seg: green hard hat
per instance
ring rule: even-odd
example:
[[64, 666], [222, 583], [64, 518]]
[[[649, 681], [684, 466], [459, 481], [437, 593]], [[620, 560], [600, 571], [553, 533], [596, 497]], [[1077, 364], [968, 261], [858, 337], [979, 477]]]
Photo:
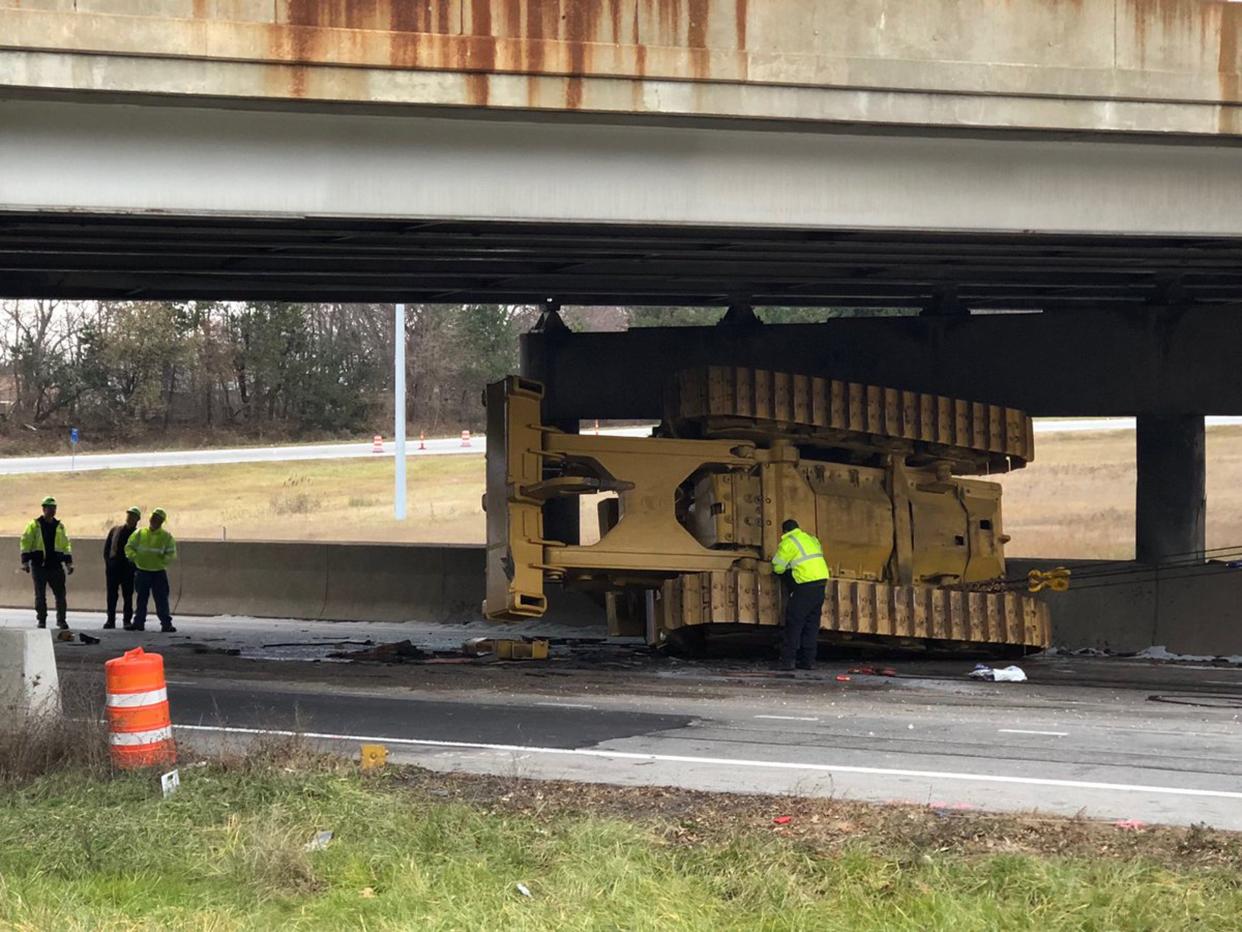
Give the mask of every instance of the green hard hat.
[[135, 506], [130, 506], [126, 511], [127, 514], [132, 514], [138, 517], [141, 517], [141, 511], [139, 507]]
[[161, 518], [166, 518], [167, 516], [166, 511], [162, 508], [156, 507], [151, 513], [153, 517], [157, 516]]
[[51, 496], [43, 498], [41, 505], [45, 507], [50, 506], [54, 507], [57, 506], [57, 502], [55, 498]]

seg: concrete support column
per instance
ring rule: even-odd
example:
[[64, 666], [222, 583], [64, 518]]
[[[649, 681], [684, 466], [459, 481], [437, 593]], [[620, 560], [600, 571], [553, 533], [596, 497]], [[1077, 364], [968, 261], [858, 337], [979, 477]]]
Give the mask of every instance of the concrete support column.
[[1201, 559], [1205, 548], [1205, 519], [1206, 511], [1204, 418], [1200, 415], [1179, 415], [1171, 416], [1139, 415], [1137, 419], [1136, 442], [1137, 485], [1136, 496], [1136, 560], [1148, 563], [1191, 560], [1197, 553]]

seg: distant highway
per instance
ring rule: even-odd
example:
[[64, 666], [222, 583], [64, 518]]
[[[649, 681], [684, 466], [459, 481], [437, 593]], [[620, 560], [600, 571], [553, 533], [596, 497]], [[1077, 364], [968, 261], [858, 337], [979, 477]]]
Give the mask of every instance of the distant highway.
[[[147, 468], [252, 462], [277, 462], [394, 456], [393, 441], [384, 441], [382, 454], [373, 452], [370, 440], [341, 443], [123, 453], [45, 456], [0, 458], [0, 475]], [[1034, 427], [1037, 434], [1134, 431], [1134, 418], [1089, 418], [1083, 419], [1037, 420]], [[421, 451], [416, 437], [408, 443], [409, 456], [482, 454], [486, 438], [480, 434], [472, 437], [470, 446], [463, 446], [460, 437], [428, 439]], [[599, 433], [615, 436], [646, 436], [650, 427], [625, 428], [604, 428]], [[1242, 424], [1242, 416], [1213, 416], [1206, 418], [1207, 426], [1228, 426]]]
[[[384, 453], [375, 453], [370, 440], [342, 443], [141, 452], [49, 456], [0, 458], [0, 475], [148, 468], [255, 462], [278, 462], [357, 458], [393, 458], [396, 444], [390, 440], [383, 443]], [[407, 442], [407, 453], [410, 458], [434, 455], [482, 455], [486, 438], [480, 434], [472, 436], [469, 446], [464, 446], [460, 437], [427, 439], [423, 450], [417, 437]], [[649, 427], [605, 428], [600, 433], [618, 436], [643, 436], [651, 432]]]
[[[1131, 417], [1113, 417], [1107, 418], [1058, 419], [1039, 419], [1035, 421], [1034, 429], [1037, 434], [1054, 433], [1134, 431], [1135, 419]], [[1207, 427], [1242, 425], [1242, 416], [1209, 416], [1204, 419]]]

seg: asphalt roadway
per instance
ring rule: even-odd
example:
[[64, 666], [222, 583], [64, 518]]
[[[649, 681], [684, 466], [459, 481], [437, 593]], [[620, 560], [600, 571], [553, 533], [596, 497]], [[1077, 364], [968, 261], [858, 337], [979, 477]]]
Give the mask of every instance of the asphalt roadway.
[[[383, 453], [374, 452], [371, 441], [340, 443], [144, 452], [22, 457], [0, 457], [0, 475], [69, 472], [251, 462], [274, 462], [395, 456], [395, 444], [391, 440], [383, 442]], [[1042, 419], [1035, 422], [1035, 432], [1039, 434], [1061, 433], [1133, 431], [1136, 425], [1133, 418]], [[407, 443], [408, 457], [481, 453], [485, 444], [485, 435], [479, 434], [472, 437], [467, 447], [459, 437], [427, 439], [421, 448], [417, 437]], [[600, 434], [616, 436], [647, 436], [650, 432], [650, 427], [601, 428]], [[1242, 424], [1242, 416], [1213, 416], [1205, 419], [1208, 426], [1225, 426]]]
[[[901, 674], [894, 678], [844, 672], [858, 660], [829, 661], [813, 674], [773, 674], [759, 665], [736, 660], [689, 662], [650, 656], [633, 644], [606, 646], [578, 628], [547, 663], [390, 665], [330, 660], [331, 649], [408, 637], [424, 647], [444, 649], [487, 625], [381, 624], [182, 618], [177, 636], [146, 633], [140, 643], [164, 653], [175, 725], [182, 747], [202, 750], [296, 732], [332, 751], [355, 756], [361, 743], [385, 743], [393, 760], [441, 770], [633, 785], [666, 785], [718, 791], [776, 793], [1045, 813], [1242, 829], [1242, 668], [1225, 666], [1161, 664], [1121, 658], [1029, 658], [1022, 663], [1032, 681], [1025, 684], [983, 684], [966, 679], [968, 661], [888, 660]], [[139, 641], [132, 633], [98, 631], [99, 616], [71, 612], [71, 624], [104, 637], [102, 645], [58, 644], [63, 679], [97, 678], [103, 661]], [[3, 611], [0, 624], [29, 624], [27, 613]]]

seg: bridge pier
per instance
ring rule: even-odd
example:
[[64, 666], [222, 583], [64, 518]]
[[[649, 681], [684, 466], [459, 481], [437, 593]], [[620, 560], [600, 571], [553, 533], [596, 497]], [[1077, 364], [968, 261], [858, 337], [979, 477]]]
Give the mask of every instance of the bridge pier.
[[1202, 415], [1165, 416], [1142, 414], [1137, 417], [1136, 444], [1136, 560], [1141, 563], [1180, 562], [1203, 558], [1205, 550], [1206, 479], [1204, 419]]

